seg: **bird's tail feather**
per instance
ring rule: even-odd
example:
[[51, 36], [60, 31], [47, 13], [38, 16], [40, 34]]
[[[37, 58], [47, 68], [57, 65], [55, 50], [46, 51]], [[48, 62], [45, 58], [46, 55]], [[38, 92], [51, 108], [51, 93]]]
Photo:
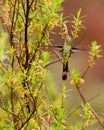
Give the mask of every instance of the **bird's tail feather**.
[[67, 79], [68, 65], [68, 62], [65, 63], [67, 64], [63, 64], [63, 70], [62, 79], [65, 80]]

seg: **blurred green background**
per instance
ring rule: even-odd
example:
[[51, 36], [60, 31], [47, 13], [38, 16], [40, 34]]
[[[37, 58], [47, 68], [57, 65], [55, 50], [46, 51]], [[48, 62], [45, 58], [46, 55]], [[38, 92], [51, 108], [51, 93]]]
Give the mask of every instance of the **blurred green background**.
[[[95, 66], [91, 69], [90, 70], [85, 77], [85, 83], [83, 84], [82, 91], [85, 96], [87, 100], [89, 100], [96, 95], [99, 95], [89, 102], [91, 102], [91, 105], [101, 118], [104, 120], [104, 92], [103, 94], [104, 88], [104, 0], [90, 0], [92, 1], [86, 0], [65, 0], [63, 4], [64, 17], [65, 16], [72, 14], [74, 14], [75, 15], [77, 10], [80, 8], [82, 8], [82, 15], [86, 15], [84, 24], [86, 28], [86, 29], [81, 31], [79, 38], [80, 39], [85, 33], [85, 36], [82, 41], [78, 44], [78, 47], [83, 48], [89, 49], [89, 47], [91, 43], [91, 41], [96, 40], [101, 46], [101, 53], [102, 57], [97, 60]], [[88, 52], [78, 52], [74, 54], [69, 61], [69, 70], [71, 70], [73, 68], [78, 68], [82, 74], [84, 72], [88, 64]], [[75, 87], [70, 86], [69, 82], [70, 80], [70, 73], [69, 73], [67, 81], [64, 82], [64, 83], [67, 87], [67, 89], [71, 89], [67, 98], [66, 99], [66, 108], [67, 106], [69, 112], [74, 108], [75, 108], [81, 105], [81, 101], [82, 102], [79, 96]], [[58, 90], [56, 91], [60, 92], [61, 88], [60, 87], [62, 86], [63, 82], [61, 78], [62, 76], [62, 63], [56, 63], [54, 64], [53, 64], [48, 67], [49, 71], [52, 75], [55, 83], [56, 86], [57, 84], [57, 88], [53, 88]], [[60, 44], [62, 45], [64, 41], [62, 41], [58, 35], [53, 35], [50, 37], [55, 38], [54, 44]], [[97, 126], [96, 122], [94, 126], [88, 128], [88, 130], [93, 130], [96, 128], [98, 128], [98, 130], [102, 130], [102, 129], [98, 124]], [[69, 32], [70, 30], [70, 24], [69, 26]]]

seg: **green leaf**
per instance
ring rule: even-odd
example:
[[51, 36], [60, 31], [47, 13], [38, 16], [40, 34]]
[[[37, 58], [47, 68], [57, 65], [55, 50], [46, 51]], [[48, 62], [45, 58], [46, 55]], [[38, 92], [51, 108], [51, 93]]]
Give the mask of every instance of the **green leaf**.
[[71, 73], [72, 79], [76, 79], [80, 77], [80, 73], [77, 69], [73, 69]]
[[92, 67], [94, 65], [97, 58], [101, 57], [101, 55], [99, 54], [101, 50], [100, 49], [101, 46], [99, 45], [98, 44], [96, 41], [93, 41], [91, 44], [91, 49], [89, 53], [90, 54], [89, 59], [90, 57], [89, 61], [89, 65]]
[[46, 51], [42, 51], [42, 60], [43, 60], [45, 65], [46, 65], [50, 63], [50, 52]]

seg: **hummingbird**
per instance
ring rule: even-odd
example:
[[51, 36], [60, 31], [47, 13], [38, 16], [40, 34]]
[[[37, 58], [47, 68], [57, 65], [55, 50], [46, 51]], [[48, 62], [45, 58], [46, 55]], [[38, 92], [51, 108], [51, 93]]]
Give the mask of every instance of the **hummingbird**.
[[64, 29], [63, 27], [64, 32], [62, 36], [65, 36], [63, 37], [64, 39], [64, 45], [55, 45], [52, 47], [57, 47], [61, 49], [60, 51], [62, 56], [63, 69], [62, 76], [62, 80], [66, 80], [67, 78], [67, 74], [69, 71], [68, 66], [68, 62], [72, 54], [74, 54], [74, 50], [85, 51], [87, 50], [85, 49], [83, 49], [75, 47], [84, 37], [85, 35], [85, 33], [79, 42], [78, 40], [78, 42], [73, 45], [72, 45], [74, 41], [74, 39], [69, 35], [68, 30], [66, 25], [64, 25]]
[[68, 61], [71, 56], [71, 54], [74, 52], [72, 50], [73, 48], [71, 44], [72, 42], [72, 40], [68, 33], [67, 33], [65, 37], [65, 42], [62, 49], [62, 54], [63, 64], [63, 68], [62, 79], [65, 80], [67, 79], [67, 74], [69, 70], [68, 67]]

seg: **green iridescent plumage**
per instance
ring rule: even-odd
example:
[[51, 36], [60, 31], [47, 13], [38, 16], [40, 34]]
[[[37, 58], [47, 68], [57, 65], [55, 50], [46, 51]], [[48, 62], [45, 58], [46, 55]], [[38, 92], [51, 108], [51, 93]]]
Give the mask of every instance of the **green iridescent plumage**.
[[63, 70], [62, 79], [65, 80], [67, 79], [68, 65], [68, 61], [71, 56], [72, 52], [71, 39], [71, 38], [67, 33], [66, 35], [65, 42], [63, 47], [62, 50], [63, 66]]

